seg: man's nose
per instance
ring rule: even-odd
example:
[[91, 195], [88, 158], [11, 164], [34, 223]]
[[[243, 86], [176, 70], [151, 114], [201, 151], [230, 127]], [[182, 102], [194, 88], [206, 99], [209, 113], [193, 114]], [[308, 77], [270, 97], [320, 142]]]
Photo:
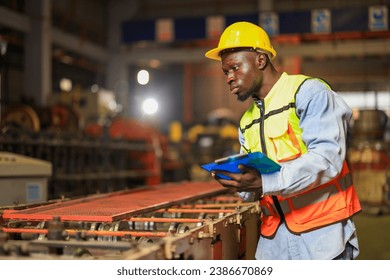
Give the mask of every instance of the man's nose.
[[230, 84], [234, 79], [234, 75], [230, 73], [227, 75], [226, 82], [228, 84]]

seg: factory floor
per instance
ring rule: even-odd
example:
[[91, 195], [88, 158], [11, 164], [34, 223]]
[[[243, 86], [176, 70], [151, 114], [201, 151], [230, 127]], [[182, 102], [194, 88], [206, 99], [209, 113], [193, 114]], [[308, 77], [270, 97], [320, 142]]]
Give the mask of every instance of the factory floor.
[[390, 260], [390, 213], [386, 213], [382, 214], [371, 213], [363, 210], [363, 211], [355, 216], [354, 219], [357, 230], [358, 237], [359, 241], [360, 250], [360, 254], [357, 259], [360, 260]]

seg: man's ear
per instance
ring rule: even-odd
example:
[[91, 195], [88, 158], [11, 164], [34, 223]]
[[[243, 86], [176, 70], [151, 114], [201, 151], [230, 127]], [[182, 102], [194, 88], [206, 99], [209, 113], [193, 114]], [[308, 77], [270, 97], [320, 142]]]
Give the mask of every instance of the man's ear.
[[260, 70], [264, 70], [268, 63], [268, 58], [267, 54], [263, 53], [259, 53], [257, 56], [258, 69]]

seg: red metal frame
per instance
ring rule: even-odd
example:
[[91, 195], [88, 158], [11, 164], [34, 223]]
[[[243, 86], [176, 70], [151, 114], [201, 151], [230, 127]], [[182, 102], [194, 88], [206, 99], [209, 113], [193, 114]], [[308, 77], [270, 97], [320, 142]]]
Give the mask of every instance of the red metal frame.
[[[141, 191], [134, 191], [124, 192], [95, 196], [74, 200], [46, 205], [29, 209], [19, 210], [4, 210], [2, 217], [5, 220], [12, 219], [35, 220], [51, 220], [55, 217], [59, 217], [61, 221], [82, 221], [105, 222], [112, 222], [130, 218], [136, 215], [165, 208], [199, 198], [207, 197], [228, 192], [226, 188], [221, 187], [221, 185], [214, 181], [208, 182], [192, 182], [170, 183], [144, 189]], [[221, 210], [215, 209], [216, 213], [223, 211], [230, 212], [234, 210]], [[203, 212], [214, 212], [211, 210], [197, 209]], [[194, 209], [187, 209], [193, 212], [198, 212]], [[183, 213], [183, 208], [179, 210]]]
[[[123, 237], [127, 236], [142, 237], [164, 237], [170, 234], [166, 232], [146, 231], [107, 231], [87, 230], [83, 230], [65, 229], [64, 231], [69, 235], [75, 235], [79, 233], [83, 233], [87, 236], [114, 236]], [[47, 234], [49, 230], [45, 229], [41, 229], [19, 228], [8, 228], [4, 227], [0, 229], [6, 233], [19, 233], [42, 234]]]

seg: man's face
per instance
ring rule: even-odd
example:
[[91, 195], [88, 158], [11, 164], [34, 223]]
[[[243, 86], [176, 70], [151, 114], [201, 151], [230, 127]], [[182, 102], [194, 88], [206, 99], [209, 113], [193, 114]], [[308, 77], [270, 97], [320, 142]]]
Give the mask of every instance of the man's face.
[[222, 63], [222, 69], [227, 78], [226, 81], [229, 86], [231, 93], [236, 95], [238, 100], [242, 101], [246, 100], [254, 94], [258, 95], [261, 86], [262, 78], [262, 74], [258, 67], [257, 59], [258, 53], [251, 51], [238, 51], [236, 52], [230, 52], [222, 55], [221, 59]]

